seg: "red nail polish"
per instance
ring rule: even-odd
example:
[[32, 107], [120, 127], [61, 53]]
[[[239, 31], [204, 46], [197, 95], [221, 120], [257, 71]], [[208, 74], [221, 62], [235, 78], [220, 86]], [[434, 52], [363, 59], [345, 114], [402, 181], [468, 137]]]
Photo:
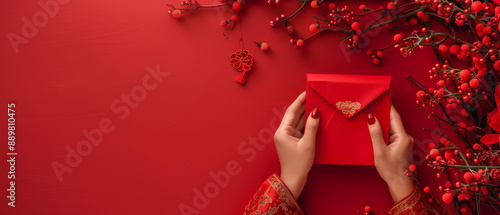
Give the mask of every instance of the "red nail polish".
[[375, 123], [375, 119], [373, 115], [370, 113], [368, 113], [367, 117], [367, 121], [369, 125], [371, 125]]
[[311, 113], [311, 117], [314, 119], [318, 119], [319, 115], [319, 113], [318, 108], [314, 108], [312, 112]]

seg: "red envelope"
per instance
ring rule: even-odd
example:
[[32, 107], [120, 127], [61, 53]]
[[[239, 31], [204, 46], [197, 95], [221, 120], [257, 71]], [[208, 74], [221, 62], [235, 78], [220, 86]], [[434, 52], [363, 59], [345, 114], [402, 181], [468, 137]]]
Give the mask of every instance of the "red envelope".
[[390, 109], [390, 76], [348, 75], [322, 74], [307, 74], [306, 93], [306, 113], [310, 113], [316, 106], [319, 110], [320, 122], [317, 134], [315, 164], [367, 165], [374, 165], [373, 147], [370, 135], [368, 130], [366, 117], [368, 113], [374, 114], [381, 125], [386, 145], [388, 141]]

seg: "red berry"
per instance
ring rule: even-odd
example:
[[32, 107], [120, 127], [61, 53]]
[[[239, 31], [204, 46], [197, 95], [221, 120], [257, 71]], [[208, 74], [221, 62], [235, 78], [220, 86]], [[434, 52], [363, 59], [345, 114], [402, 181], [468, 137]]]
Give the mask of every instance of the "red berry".
[[262, 51], [266, 51], [270, 48], [269, 47], [268, 43], [264, 42], [262, 42], [260, 46], [260, 48]]
[[489, 192], [485, 186], [483, 186], [482, 188], [481, 186], [481, 191], [484, 195], [488, 195]]
[[418, 23], [418, 19], [414, 17], [411, 17], [409, 21], [409, 24], [413, 26], [417, 25]]
[[448, 47], [446, 45], [442, 44], [440, 45], [439, 45], [438, 49], [439, 53], [443, 55], [447, 54], [448, 50]]
[[369, 206], [365, 206], [364, 211], [368, 213], [371, 212], [371, 207]]
[[481, 180], [483, 176], [482, 175], [480, 172], [476, 172], [474, 175], [474, 179], [479, 180]]
[[381, 51], [377, 51], [376, 55], [378, 55], [376, 56], [380, 58], [383, 57], [383, 52]]
[[356, 31], [357, 30], [359, 29], [359, 23], [357, 22], [353, 22], [351, 25], [352, 30]]
[[242, 4], [239, 2], [237, 1], [233, 3], [232, 6], [232, 7], [235, 12], [239, 12], [242, 8]]
[[475, 28], [477, 32], [483, 32], [485, 26], [482, 24], [480, 23], [476, 25]]
[[334, 9], [336, 5], [334, 3], [330, 3], [328, 6], [329, 10], [333, 10]]
[[413, 164], [412, 163], [409, 167], [409, 170], [413, 172], [414, 171], [416, 170], [416, 166]]
[[461, 208], [460, 211], [461, 214], [464, 215], [468, 212], [467, 211], [465, 208]]
[[296, 45], [300, 47], [301, 46], [304, 44], [304, 40], [302, 39], [298, 39], [296, 43]]
[[446, 147], [450, 146], [450, 141], [449, 141], [446, 139], [442, 137], [439, 137], [439, 142], [445, 146]]
[[462, 107], [461, 114], [465, 117], [469, 117], [469, 116], [468, 112], [464, 109]]
[[454, 154], [453, 151], [449, 150], [448, 150], [446, 151], [445, 152], [445, 158], [446, 160], [450, 160], [454, 158]]
[[449, 50], [452, 55], [456, 55], [458, 54], [460, 50], [460, 46], [456, 45], [452, 45], [449, 49]]
[[228, 21], [224, 20], [220, 22], [220, 26], [224, 27], [227, 26], [227, 22]]
[[318, 31], [319, 30], [317, 26], [317, 24], [312, 24], [309, 26], [309, 31], [310, 29], [311, 33], [314, 33]]
[[380, 61], [378, 58], [374, 58], [373, 61], [374, 64], [377, 65], [381, 62]]
[[429, 143], [428, 146], [429, 151], [430, 150], [434, 148], [435, 148], [435, 143]]
[[471, 180], [473, 178], [473, 174], [470, 172], [466, 172], [464, 175], [464, 179], [467, 181]]
[[442, 197], [443, 201], [443, 202], [447, 203], [451, 203], [453, 198], [452, 199], [452, 195], [449, 193], [445, 193], [445, 195], [444, 193]]
[[179, 18], [181, 15], [181, 11], [177, 9], [173, 10], [171, 13], [172, 17], [177, 18]]
[[482, 32], [486, 35], [490, 35], [492, 31], [493, 30], [489, 27], [484, 27], [484, 28]]
[[467, 80], [469, 79], [471, 75], [469, 70], [464, 69], [464, 71], [463, 69], [460, 73], [460, 78], [463, 80]]
[[467, 91], [468, 87], [468, 84], [467, 83], [463, 83], [460, 87], [461, 90], [463, 91]]
[[489, 47], [491, 44], [492, 40], [490, 36], [484, 36], [482, 39], [482, 43], [487, 46]]
[[425, 92], [423, 90], [419, 90], [421, 91], [418, 91], [416, 95], [417, 99], [421, 99], [425, 96]]
[[499, 60], [495, 62], [494, 65], [494, 69], [498, 71], [500, 71], [500, 60]]
[[424, 14], [421, 18], [422, 20], [422, 21], [426, 22], [429, 21], [429, 15]]
[[429, 193], [430, 192], [430, 188], [428, 187], [426, 187], [422, 190], [426, 193]]
[[451, 182], [449, 181], [448, 180], [445, 184], [446, 189], [447, 188], [451, 187]]
[[438, 85], [442, 87], [443, 85], [444, 87], [445, 81], [443, 80], [439, 80], [438, 83]]
[[461, 47], [461, 51], [466, 53], [469, 52], [470, 48], [467, 44], [463, 44]]
[[474, 89], [476, 89], [479, 85], [479, 80], [475, 78], [473, 79], [471, 79], [469, 83], [470, 87]]
[[360, 11], [364, 11], [366, 6], [364, 4], [360, 4], [362, 5], [359, 5], [359, 9]]
[[[495, 50], [493, 49], [489, 49], [488, 51], [488, 55], [494, 55], [495, 54]], [[499, 7], [500, 7], [500, 6], [499, 5]]]
[[464, 193], [466, 194], [462, 194], [464, 195], [464, 199], [467, 200], [468, 200], [472, 197], [471, 193]]
[[311, 7], [314, 8], [318, 8], [319, 7], [318, 2], [319, 1], [315, 0], [311, 2]]
[[395, 7], [394, 1], [393, 3], [392, 1], [387, 4], [387, 9], [391, 10], [396, 8]]
[[417, 13], [417, 17], [421, 18], [424, 14], [423, 11], [418, 11]]
[[311, 2], [311, 7], [314, 8], [318, 8], [319, 7], [318, 3], [319, 2], [315, 0]]
[[430, 152], [430, 156], [434, 158], [435, 158], [439, 155], [439, 151], [436, 149], [431, 149]]
[[474, 1], [471, 6], [471, 12], [474, 13], [479, 12], [482, 8], [482, 3], [479, 1]]
[[395, 34], [394, 37], [394, 41], [396, 42], [400, 42], [402, 39], [402, 35], [400, 34]]

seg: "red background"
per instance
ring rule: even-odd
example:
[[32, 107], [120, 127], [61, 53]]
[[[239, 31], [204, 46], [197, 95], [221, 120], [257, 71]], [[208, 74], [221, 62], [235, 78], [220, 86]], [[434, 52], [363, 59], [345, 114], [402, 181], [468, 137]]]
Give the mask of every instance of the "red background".
[[[408, 131], [416, 140], [415, 157], [422, 183], [429, 184], [434, 175], [421, 160], [425, 144], [435, 140], [422, 127], [434, 128], [434, 123], [426, 119], [428, 112], [415, 104], [415, 94], [418, 89], [406, 76], [410, 74], [427, 86], [436, 86], [428, 77], [427, 71], [436, 63], [431, 49], [416, 50], [411, 57], [403, 58], [394, 47], [387, 50], [380, 66], [374, 66], [364, 51], [349, 51], [347, 56], [339, 45], [344, 35], [328, 33], [307, 41], [304, 47], [296, 50], [289, 43], [290, 36], [281, 26], [274, 30], [267, 23], [281, 13], [291, 14], [301, 3], [294, 1], [281, 1], [279, 5], [270, 6], [264, 1], [251, 0], [242, 14], [242, 18], [233, 31], [219, 26], [220, 21], [227, 19], [234, 13], [228, 8], [203, 10], [185, 14], [178, 20], [168, 16], [166, 2], [180, 5], [181, 1], [151, 0], [147, 1], [87, 0], [61, 4], [59, 9], [27, 44], [19, 44], [19, 53], [15, 52], [7, 36], [9, 31], [22, 36], [23, 16], [32, 21], [34, 14], [42, 10], [37, 1], [1, 1], [0, 6], [0, 46], [1, 54], [0, 103], [4, 108], [8, 102], [16, 102], [17, 138], [16, 187], [16, 208], [7, 207], [7, 199], [0, 201], [1, 214], [181, 214], [179, 208], [182, 204], [193, 207], [194, 189], [202, 190], [214, 181], [208, 173], [225, 170], [228, 163], [238, 162], [239, 172], [231, 176], [227, 186], [218, 190], [205, 207], [197, 209], [201, 214], [239, 214], [264, 179], [273, 173], [279, 173], [279, 163], [273, 143], [268, 135], [272, 123], [279, 124], [276, 111], [288, 106], [305, 88], [305, 73], [328, 73], [392, 75], [392, 101], [401, 114]], [[392, 199], [374, 167], [316, 165], [312, 170], [299, 202], [307, 214], [357, 214], [366, 205], [370, 205], [375, 214], [386, 214]], [[115, 127], [114, 131], [103, 135], [102, 144], [94, 147], [88, 156], [59, 182], [51, 166], [53, 162], [65, 163], [66, 147], [75, 148], [79, 142], [86, 139], [81, 130], [97, 129], [102, 118], [109, 118]], [[122, 120], [110, 107], [113, 102], [142, 84], [142, 80], [148, 73], [145, 68], [158, 66], [161, 71], [170, 73], [155, 89], [148, 91], [145, 99]], [[229, 64], [229, 55], [239, 49], [240, 27], [242, 27], [244, 46], [255, 56], [255, 63], [244, 86], [238, 84], [232, 79], [239, 74]], [[316, 21], [312, 15], [320, 15], [308, 7], [292, 21], [299, 36], [308, 36], [308, 25]], [[400, 30], [387, 29], [366, 41], [369, 48], [379, 48], [392, 43], [392, 35]], [[8, 163], [4, 161], [0, 163], [0, 195], [6, 196]], [[252, 41], [264, 41], [270, 43], [270, 50], [262, 53]], [[7, 136], [7, 115], [1, 115], [1, 121], [4, 140]], [[1, 160], [7, 159], [7, 140], [0, 144]], [[251, 138], [257, 138], [259, 150], [247, 143]], [[440, 196], [435, 181], [431, 191]], [[215, 4], [219, 1], [203, 0], [201, 4]], [[379, 2], [367, 2], [374, 7]], [[357, 143], [352, 143], [353, 154]], [[349, 3], [353, 9], [358, 5]]]

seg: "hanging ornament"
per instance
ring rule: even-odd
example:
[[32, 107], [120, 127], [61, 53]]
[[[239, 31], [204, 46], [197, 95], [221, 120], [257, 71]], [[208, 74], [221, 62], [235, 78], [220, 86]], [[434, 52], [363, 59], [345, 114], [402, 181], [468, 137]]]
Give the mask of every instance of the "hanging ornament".
[[247, 50], [242, 50], [234, 52], [230, 56], [230, 61], [234, 69], [235, 69], [240, 72], [241, 72], [241, 74], [234, 78], [238, 83], [243, 84], [244, 84], [246, 80], [247, 72], [250, 71], [251, 67], [253, 64], [253, 57], [251, 53]]

